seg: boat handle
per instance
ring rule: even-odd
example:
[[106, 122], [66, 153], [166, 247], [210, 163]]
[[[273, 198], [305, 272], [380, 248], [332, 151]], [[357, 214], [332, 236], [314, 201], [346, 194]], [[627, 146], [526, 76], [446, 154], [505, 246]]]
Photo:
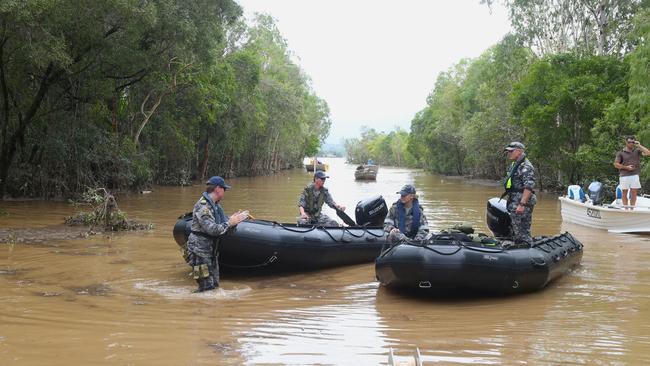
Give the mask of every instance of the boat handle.
[[533, 266], [534, 267], [542, 267], [546, 266], [546, 262], [544, 259], [538, 258], [531, 258], [531, 263]]
[[323, 241], [318, 237], [303, 236], [305, 237], [303, 239], [306, 241], [319, 242]]
[[368, 236], [366, 237], [366, 241], [373, 242], [378, 240], [374, 237]]
[[421, 288], [431, 288], [432, 286], [430, 282], [428, 281], [420, 281], [418, 286]]

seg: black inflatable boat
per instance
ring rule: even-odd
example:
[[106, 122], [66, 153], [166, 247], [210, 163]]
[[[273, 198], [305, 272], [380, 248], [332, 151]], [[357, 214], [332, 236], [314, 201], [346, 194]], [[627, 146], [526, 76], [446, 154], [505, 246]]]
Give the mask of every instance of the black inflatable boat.
[[[219, 262], [225, 269], [240, 270], [275, 270], [280, 271], [309, 270], [370, 262], [374, 261], [382, 250], [386, 240], [382, 225], [387, 212], [387, 205], [381, 196], [376, 196], [357, 204], [355, 215], [357, 225], [344, 227], [326, 227], [306, 226], [262, 220], [247, 220], [242, 222], [222, 237], [219, 243]], [[185, 247], [191, 228], [192, 214], [188, 213], [180, 217], [172, 231], [176, 242], [180, 247]]]
[[481, 236], [452, 231], [440, 233], [420, 242], [401, 243], [386, 250], [376, 259], [376, 277], [385, 286], [399, 288], [427, 289], [431, 291], [457, 291], [470, 290], [482, 292], [511, 293], [534, 291], [543, 288], [550, 282], [569, 271], [580, 263], [584, 246], [568, 232], [551, 237], [537, 237], [532, 247], [518, 247], [508, 239], [511, 233], [509, 216], [506, 211], [505, 202], [494, 198], [488, 201], [487, 217], [488, 225], [497, 237]]

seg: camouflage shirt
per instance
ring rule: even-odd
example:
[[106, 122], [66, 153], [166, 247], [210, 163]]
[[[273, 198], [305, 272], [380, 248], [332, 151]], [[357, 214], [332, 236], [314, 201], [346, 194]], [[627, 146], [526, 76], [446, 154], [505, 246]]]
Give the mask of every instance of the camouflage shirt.
[[323, 187], [319, 190], [315, 189], [314, 183], [310, 183], [303, 191], [300, 195], [298, 205], [304, 209], [309, 215], [309, 204], [308, 200], [309, 192], [311, 192], [313, 197], [312, 202], [312, 207], [314, 207], [320, 212], [321, 207], [318, 207], [318, 203], [320, 194], [324, 194], [323, 200], [329, 207], [334, 208], [336, 207], [336, 204], [332, 197], [327, 188]]
[[[509, 194], [508, 202], [520, 202], [524, 189], [534, 191], [535, 185], [535, 169], [531, 162], [525, 157], [524, 160], [512, 174], [511, 180], [512, 190]], [[528, 201], [527, 206], [534, 206], [536, 203], [536, 196], [533, 192]]]
[[[228, 218], [221, 207], [218, 203], [214, 204], [214, 210], [209, 199], [205, 194], [195, 204], [193, 210], [193, 218], [191, 228], [192, 232], [198, 232], [206, 234], [212, 237], [216, 237], [225, 233], [229, 229]], [[203, 257], [207, 257], [211, 256], [212, 250], [211, 246], [215, 239], [208, 237], [191, 233], [188, 239], [188, 251], [192, 252], [197, 255]]]
[[[392, 204], [389, 210], [388, 214], [384, 222], [384, 231], [388, 233], [395, 228], [399, 228], [399, 218], [397, 204], [401, 201], [397, 201]], [[420, 220], [418, 229], [417, 233], [413, 239], [419, 240], [425, 238], [429, 232], [428, 222], [424, 214], [424, 209], [420, 204]], [[405, 208], [405, 227], [407, 232], [409, 232], [412, 226], [413, 217], [412, 208]]]
[[535, 187], [535, 169], [531, 162], [525, 157], [524, 160], [518, 167], [512, 175], [512, 187], [517, 191], [521, 191], [524, 189], [528, 189], [533, 191]]

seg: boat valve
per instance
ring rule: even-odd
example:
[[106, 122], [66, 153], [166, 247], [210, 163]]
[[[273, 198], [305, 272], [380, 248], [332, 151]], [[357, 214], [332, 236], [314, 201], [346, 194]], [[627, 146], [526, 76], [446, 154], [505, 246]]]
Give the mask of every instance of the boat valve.
[[420, 281], [418, 286], [421, 288], [431, 288], [432, 286], [430, 282], [428, 281]]

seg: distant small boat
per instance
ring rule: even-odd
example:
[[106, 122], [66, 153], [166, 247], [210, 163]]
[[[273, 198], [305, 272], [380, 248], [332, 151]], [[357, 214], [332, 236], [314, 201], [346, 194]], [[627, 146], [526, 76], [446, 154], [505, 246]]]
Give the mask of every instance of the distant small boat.
[[306, 170], [309, 172], [314, 172], [315, 170], [328, 171], [329, 169], [329, 165], [318, 160], [310, 159], [310, 160], [305, 166]]
[[356, 180], [376, 180], [377, 175], [379, 167], [378, 165], [359, 165], [356, 169], [354, 175]]

